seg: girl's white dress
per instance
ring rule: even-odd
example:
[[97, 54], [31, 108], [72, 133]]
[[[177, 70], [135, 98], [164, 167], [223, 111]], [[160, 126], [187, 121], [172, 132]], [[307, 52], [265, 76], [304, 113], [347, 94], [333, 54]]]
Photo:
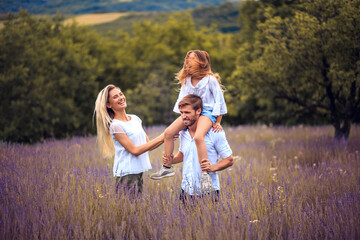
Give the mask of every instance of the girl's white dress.
[[110, 126], [110, 133], [112, 138], [114, 142], [115, 152], [115, 156], [113, 170], [113, 175], [117, 177], [124, 176], [130, 174], [136, 174], [141, 173], [147, 171], [152, 168], [149, 157], [148, 152], [146, 152], [136, 157], [126, 150], [115, 137], [114, 134], [118, 133], [121, 134], [126, 134], [134, 144], [136, 146], [138, 146], [146, 143], [146, 134], [143, 128], [141, 119], [137, 116], [132, 114], [128, 114], [132, 120], [126, 122], [115, 119], [114, 118]]
[[194, 94], [200, 96], [203, 102], [203, 110], [206, 110], [212, 112], [212, 115], [215, 116], [223, 115], [227, 113], [227, 109], [223, 93], [221, 88], [216, 78], [212, 75], [208, 75], [202, 79], [198, 82], [196, 86], [192, 85], [190, 77], [186, 79], [184, 84], [182, 86], [177, 100], [174, 107], [173, 112], [180, 113], [178, 106], [179, 102], [186, 96], [190, 94]]

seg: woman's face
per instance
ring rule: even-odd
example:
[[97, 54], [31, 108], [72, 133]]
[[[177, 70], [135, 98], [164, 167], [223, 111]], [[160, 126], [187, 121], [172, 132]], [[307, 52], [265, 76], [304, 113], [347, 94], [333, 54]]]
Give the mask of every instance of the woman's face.
[[119, 88], [115, 88], [109, 91], [109, 97], [107, 105], [107, 107], [113, 109], [114, 111], [118, 111], [126, 108], [127, 107], [126, 98]]

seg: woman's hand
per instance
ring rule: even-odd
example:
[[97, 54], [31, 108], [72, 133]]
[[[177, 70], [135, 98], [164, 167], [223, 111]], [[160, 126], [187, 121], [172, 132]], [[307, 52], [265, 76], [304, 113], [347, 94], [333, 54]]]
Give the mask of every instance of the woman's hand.
[[213, 132], [219, 132], [223, 130], [221, 125], [219, 124], [221, 123], [215, 122], [213, 125]]
[[171, 166], [172, 162], [173, 158], [174, 158], [173, 154], [170, 155], [170, 157], [165, 155], [165, 152], [163, 152], [163, 156], [162, 161], [163, 159], [163, 164], [166, 166], [170, 164]]

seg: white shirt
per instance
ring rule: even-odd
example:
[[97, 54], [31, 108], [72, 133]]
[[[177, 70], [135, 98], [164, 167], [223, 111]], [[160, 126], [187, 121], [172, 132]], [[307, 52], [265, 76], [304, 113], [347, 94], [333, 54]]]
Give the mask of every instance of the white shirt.
[[191, 77], [187, 78], [182, 86], [177, 100], [174, 107], [173, 112], [180, 113], [178, 106], [179, 102], [186, 96], [190, 94], [194, 94], [199, 96], [202, 100], [203, 104], [203, 110], [212, 111], [212, 115], [215, 116], [223, 115], [227, 113], [227, 109], [223, 93], [218, 81], [213, 75], [208, 75], [202, 79], [198, 82], [196, 86], [193, 86], [191, 82]]
[[116, 138], [113, 134], [125, 134], [128, 136], [135, 146], [138, 146], [146, 143], [146, 134], [142, 126], [142, 122], [140, 118], [132, 114], [127, 114], [131, 119], [125, 122], [113, 118], [110, 128], [110, 133], [114, 143], [115, 151], [115, 156], [113, 170], [113, 175], [118, 177], [123, 176], [130, 174], [136, 174], [147, 171], [152, 168], [149, 157], [148, 152], [146, 152], [138, 156], [134, 156], [124, 148]]
[[[198, 194], [196, 195], [201, 195], [201, 168], [198, 159], [197, 148], [194, 140], [191, 136], [188, 130], [184, 130], [180, 132], [180, 146], [179, 151], [183, 153], [183, 167], [181, 188], [188, 194], [193, 195]], [[212, 165], [218, 162], [218, 155], [223, 159], [228, 157], [232, 155], [232, 151], [227, 141], [226, 136], [224, 131], [214, 133], [211, 128], [204, 138], [207, 149], [208, 154], [208, 158], [211, 164]], [[210, 172], [209, 174], [211, 178], [213, 187], [216, 190], [220, 190], [220, 186], [218, 174], [217, 172]]]

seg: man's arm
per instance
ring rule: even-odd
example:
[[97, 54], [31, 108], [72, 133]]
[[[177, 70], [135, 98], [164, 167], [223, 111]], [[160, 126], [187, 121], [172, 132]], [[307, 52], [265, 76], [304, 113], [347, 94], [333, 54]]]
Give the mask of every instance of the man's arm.
[[200, 166], [202, 167], [200, 168], [204, 171], [212, 172], [219, 171], [223, 170], [233, 165], [233, 158], [231, 154], [229, 157], [223, 159], [217, 163], [212, 165], [211, 165], [209, 160], [207, 159], [203, 159]]

